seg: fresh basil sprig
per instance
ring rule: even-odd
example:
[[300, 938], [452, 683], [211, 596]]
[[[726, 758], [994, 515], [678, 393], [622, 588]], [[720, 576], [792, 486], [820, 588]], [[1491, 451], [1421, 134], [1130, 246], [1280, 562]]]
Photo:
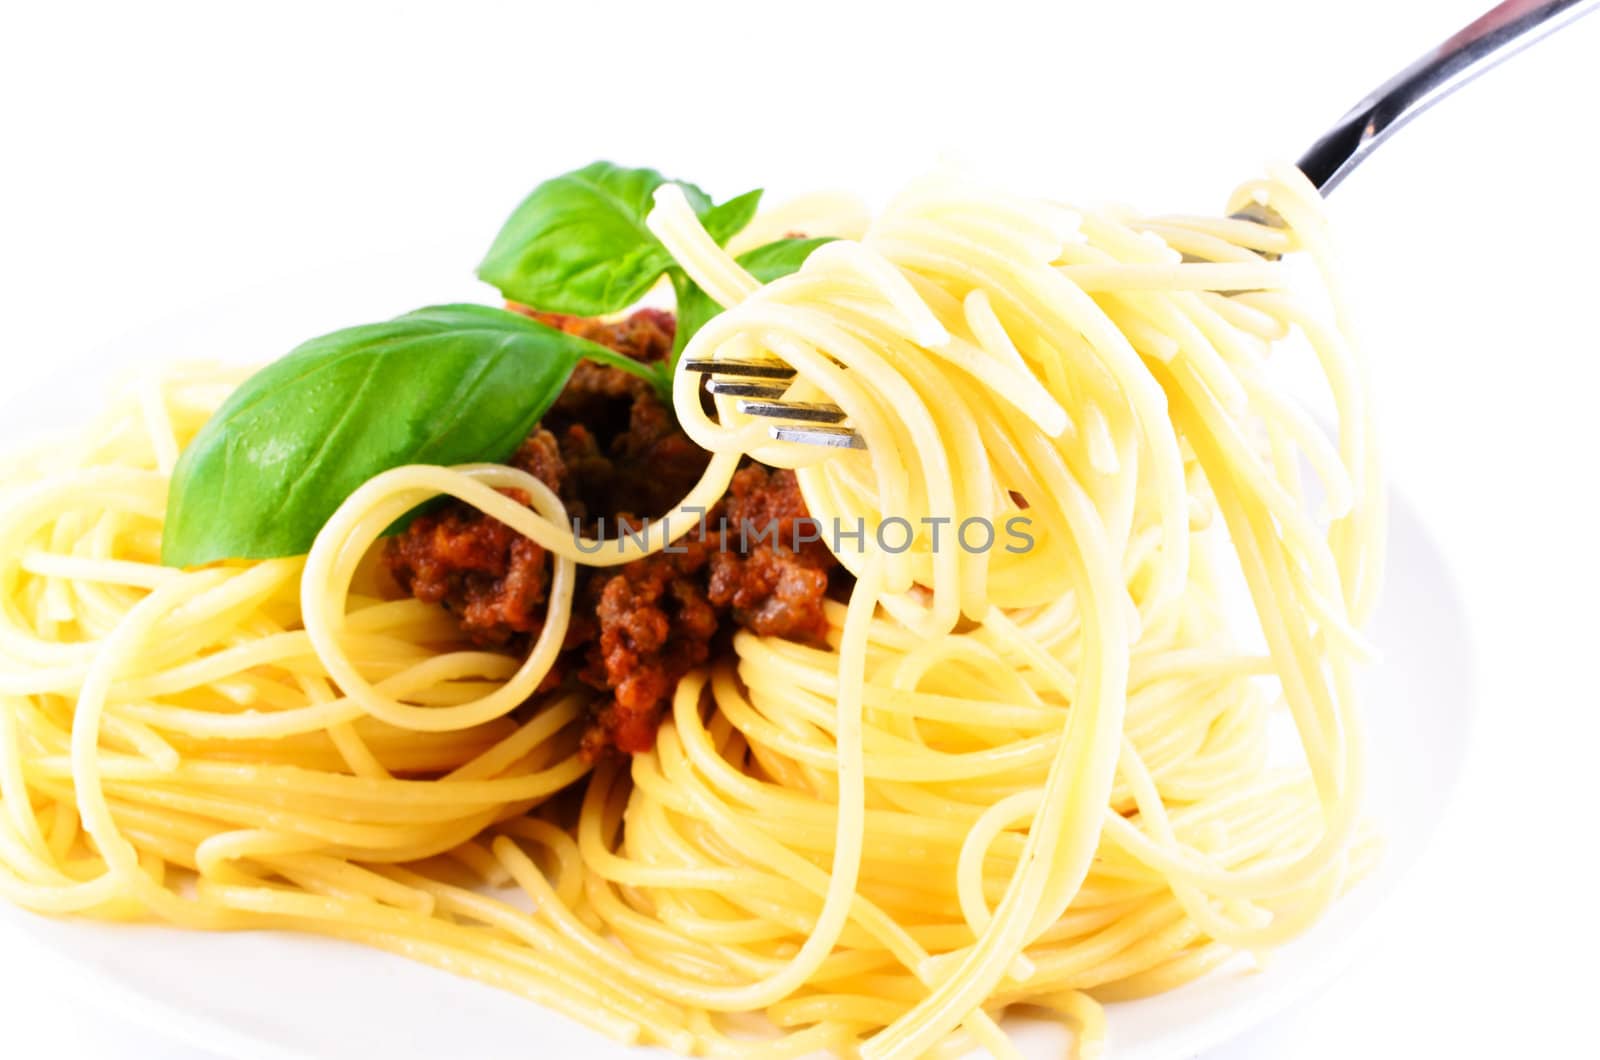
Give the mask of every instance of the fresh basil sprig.
[[411, 463], [447, 465], [508, 459], [561, 392], [577, 361], [585, 357], [654, 379], [649, 368], [601, 346], [502, 309], [475, 305], [446, 305], [418, 310], [387, 322], [348, 328], [310, 340], [250, 378], [224, 402], [182, 453], [171, 484], [161, 552], [165, 565], [187, 567], [224, 559], [257, 559], [304, 554], [332, 512], [359, 486], [384, 470]]
[[[478, 269], [478, 277], [499, 289], [509, 300], [547, 311], [592, 317], [615, 312], [637, 302], [672, 265], [671, 256], [645, 225], [656, 189], [669, 180], [652, 168], [624, 168], [602, 160], [544, 182], [520, 204], [502, 228]], [[752, 191], [716, 206], [696, 185], [678, 181], [686, 198], [710, 234], [720, 245], [747, 225], [759, 206], [761, 191]]]
[[[619, 311], [639, 300], [664, 273], [672, 279], [677, 301], [677, 328], [672, 357], [662, 368], [660, 384], [666, 387], [678, 355], [696, 331], [721, 309], [682, 272], [645, 224], [657, 188], [669, 181], [654, 169], [625, 168], [601, 161], [542, 183], [524, 200], [501, 230], [477, 272], [480, 278], [499, 288], [508, 299], [544, 311], [593, 316]], [[720, 245], [745, 228], [756, 212], [762, 192], [758, 189], [717, 205], [697, 186], [680, 180], [679, 185], [710, 236]], [[737, 259], [763, 283], [793, 272], [824, 239], [784, 239], [755, 248]]]
[[[736, 257], [736, 261], [762, 283], [768, 283], [797, 271], [813, 250], [832, 240], [828, 238], [786, 238], [759, 246]], [[722, 307], [676, 268], [673, 273], [677, 304], [677, 319], [672, 359], [674, 363], [682, 350], [704, 324], [722, 311]]]

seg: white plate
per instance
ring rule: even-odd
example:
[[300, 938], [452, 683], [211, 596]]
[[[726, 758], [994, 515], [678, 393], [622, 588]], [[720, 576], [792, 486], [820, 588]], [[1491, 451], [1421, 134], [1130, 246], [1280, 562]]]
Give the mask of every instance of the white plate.
[[[381, 1055], [387, 1060], [545, 1056], [638, 1057], [647, 1054], [617, 1046], [519, 998], [389, 955], [334, 941], [269, 932], [207, 935], [150, 926], [47, 920], [0, 905], [0, 917], [26, 928], [16, 936], [38, 942], [38, 954], [7, 953], [7, 961], [52, 956], [69, 967], [77, 991], [161, 1032], [223, 1055], [256, 1058]], [[1263, 973], [1221, 973], [1161, 997], [1110, 1006], [1110, 1030], [1114, 1060], [1179, 1060], [1255, 1025], [1326, 982], [1357, 950], [1364, 925], [1418, 856], [1440, 819], [1466, 750], [1473, 707], [1472, 654], [1457, 590], [1432, 541], [1402, 500], [1394, 499], [1388, 585], [1372, 634], [1384, 657], [1363, 681], [1371, 752], [1370, 814], [1379, 821], [1387, 844], [1383, 864], [1307, 936], [1278, 952]], [[46, 372], [47, 383], [117, 375], [118, 369], [167, 358], [266, 359], [323, 330], [391, 315], [432, 302], [488, 299], [464, 274], [471, 244], [453, 244], [333, 269], [219, 303], [95, 353], [64, 359]], [[1, 442], [11, 443], [50, 424], [85, 416], [99, 396], [48, 384], [0, 398]], [[1059, 1056], [1065, 1032], [1046, 1024], [1016, 1024], [1019, 1039], [1029, 1056]]]

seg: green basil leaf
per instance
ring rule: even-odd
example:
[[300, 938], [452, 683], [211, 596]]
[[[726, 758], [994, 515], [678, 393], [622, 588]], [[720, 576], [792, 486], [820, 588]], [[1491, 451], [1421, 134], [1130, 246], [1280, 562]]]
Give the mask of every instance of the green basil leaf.
[[720, 246], [746, 227], [756, 214], [763, 193], [761, 189], [756, 189], [703, 211], [698, 211], [702, 224], [716, 243]]
[[308, 341], [250, 378], [223, 403], [181, 455], [171, 485], [161, 558], [166, 565], [187, 567], [224, 559], [257, 559], [304, 554], [333, 511], [359, 486], [384, 470], [412, 463], [447, 464], [507, 460], [558, 396], [579, 359], [600, 352], [609, 363], [613, 352], [510, 311], [477, 305], [448, 305], [423, 309], [383, 323], [351, 327]]
[[[502, 228], [477, 271], [479, 277], [497, 288], [510, 300], [547, 311], [594, 317], [620, 310], [640, 299], [673, 262], [665, 249], [644, 224], [656, 189], [668, 180], [654, 169], [621, 167], [601, 161], [542, 183], [521, 203]], [[758, 205], [760, 192], [751, 192], [715, 207], [701, 188], [679, 181], [691, 206], [720, 244], [746, 225]]]
[[[793, 238], [778, 240], [755, 248], [737, 257], [737, 261], [759, 281], [766, 283], [797, 271], [811, 252], [832, 239], [825, 238]], [[672, 362], [699, 329], [723, 309], [718, 304], [679, 270], [673, 269], [673, 278], [677, 299], [677, 315]]]

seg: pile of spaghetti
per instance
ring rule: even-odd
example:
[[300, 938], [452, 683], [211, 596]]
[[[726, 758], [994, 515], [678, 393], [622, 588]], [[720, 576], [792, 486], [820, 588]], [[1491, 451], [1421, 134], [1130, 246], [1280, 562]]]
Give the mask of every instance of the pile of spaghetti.
[[[31, 910], [212, 929], [275, 928], [352, 938], [521, 993], [611, 1036], [709, 1055], [801, 1056], [821, 1049], [898, 1058], [977, 1047], [1014, 1056], [997, 1022], [1012, 1005], [1060, 1012], [1089, 1052], [1104, 1038], [1101, 1002], [1163, 991], [1301, 933], [1373, 859], [1359, 820], [1363, 750], [1352, 685], [1381, 568], [1382, 500], [1362, 371], [1335, 296], [1325, 221], [1314, 188], [1289, 169], [1241, 186], [1229, 211], [1251, 204], [1280, 222], [1135, 215], [1005, 196], [944, 173], [914, 184], [869, 224], [815, 250], [797, 272], [762, 285], [711, 238], [676, 185], [658, 190], [649, 226], [683, 272], [724, 308], [691, 339], [685, 359], [782, 362], [796, 370], [787, 398], [840, 406], [862, 449], [783, 443], [725, 396], [703, 406], [699, 375], [678, 368], [672, 396], [682, 428], [712, 455], [701, 482], [639, 542], [601, 550], [576, 539], [556, 494], [510, 466], [400, 467], [378, 475], [344, 501], [305, 557], [173, 569], [159, 564], [169, 478], [181, 451], [245, 373], [187, 366], [146, 381], [91, 430], [0, 469], [0, 893]], [[691, 528], [745, 459], [794, 470], [812, 516], [849, 531], [834, 549], [856, 582], [847, 602], [829, 600], [825, 645], [738, 633], [729, 653], [680, 680], [653, 750], [630, 757], [580, 755], [586, 693], [539, 691], [569, 624], [577, 566], [636, 560]], [[495, 517], [551, 553], [549, 612], [525, 657], [476, 647], [443, 609], [396, 594], [375, 558], [396, 518], [442, 493]], [[1316, 357], [1338, 418], [1332, 438], [1275, 383], [1269, 358]], [[966, 543], [1022, 516], [1032, 547], [964, 547]], [[1291, 719], [1302, 761], [1268, 757], [1275, 714]], [[1290, 268], [1309, 261], [1322, 284], [1308, 303], [1286, 294]]]

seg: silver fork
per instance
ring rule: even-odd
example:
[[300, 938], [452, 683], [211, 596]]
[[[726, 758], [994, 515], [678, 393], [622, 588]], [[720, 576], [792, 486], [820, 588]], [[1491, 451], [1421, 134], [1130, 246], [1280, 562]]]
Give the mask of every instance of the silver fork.
[[[1507, 58], [1600, 6], [1600, 0], [1504, 0], [1370, 93], [1306, 151], [1296, 164], [1325, 197], [1388, 137], [1430, 107]], [[769, 431], [775, 440], [839, 448], [866, 448], [859, 434], [844, 424], [847, 415], [835, 405], [790, 401], [785, 399], [796, 372], [782, 361], [736, 361], [688, 360], [685, 369], [709, 376], [707, 387], [714, 394], [736, 397], [739, 412], [775, 420]], [[1284, 222], [1268, 208], [1253, 205], [1233, 217], [1279, 228]]]

